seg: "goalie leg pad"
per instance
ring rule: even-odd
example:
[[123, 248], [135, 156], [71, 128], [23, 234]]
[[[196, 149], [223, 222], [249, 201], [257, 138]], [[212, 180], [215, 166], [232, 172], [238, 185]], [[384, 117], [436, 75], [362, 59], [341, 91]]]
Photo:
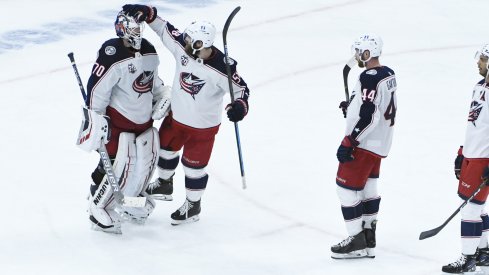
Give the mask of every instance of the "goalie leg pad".
[[108, 182], [105, 177], [101, 184], [97, 185], [92, 185], [91, 192], [89, 199], [89, 208], [90, 220], [92, 223], [92, 229], [97, 230], [103, 231], [111, 233], [121, 233], [120, 224], [120, 216], [115, 211], [115, 203], [112, 194], [112, 190]]
[[[98, 166], [96, 170], [95, 176], [92, 174], [95, 184], [91, 188], [91, 195], [89, 198], [89, 207], [90, 219], [95, 229], [113, 233], [120, 233], [120, 216], [115, 210], [117, 206], [113, 195], [113, 191], [109, 183], [104, 171], [100, 170]], [[113, 163], [113, 171], [115, 175], [119, 180], [120, 189], [123, 191], [128, 182], [128, 175], [130, 175], [133, 169], [135, 156], [135, 144], [134, 146], [135, 135], [130, 133], [121, 133], [119, 139], [119, 147], [116, 158]], [[104, 174], [100, 184], [97, 185], [95, 181], [98, 181], [102, 174]]]
[[145, 190], [154, 172], [158, 155], [159, 141], [159, 136], [156, 128], [151, 127], [136, 138], [135, 143], [136, 153], [137, 151], [135, 162], [135, 168], [133, 172], [130, 176], [129, 185], [125, 188], [124, 193], [127, 196], [137, 196]]

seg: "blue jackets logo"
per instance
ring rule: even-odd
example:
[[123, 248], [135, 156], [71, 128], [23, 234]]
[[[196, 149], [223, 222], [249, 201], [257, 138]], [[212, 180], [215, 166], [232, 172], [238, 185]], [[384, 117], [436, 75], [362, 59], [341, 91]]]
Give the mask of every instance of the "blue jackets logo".
[[195, 95], [199, 93], [202, 88], [205, 84], [205, 81], [199, 78], [191, 73], [182, 72], [180, 75], [180, 83], [181, 87], [183, 90], [191, 95], [193, 99], [195, 99]]
[[468, 121], [473, 123], [474, 126], [476, 126], [475, 122], [478, 118], [482, 109], [483, 105], [477, 102], [478, 101], [473, 101], [471, 105], [471, 107], [469, 113]]
[[151, 91], [153, 87], [153, 83], [154, 75], [153, 71], [145, 71], [139, 75], [135, 80], [132, 86], [134, 90], [135, 91], [141, 94], [146, 93]]

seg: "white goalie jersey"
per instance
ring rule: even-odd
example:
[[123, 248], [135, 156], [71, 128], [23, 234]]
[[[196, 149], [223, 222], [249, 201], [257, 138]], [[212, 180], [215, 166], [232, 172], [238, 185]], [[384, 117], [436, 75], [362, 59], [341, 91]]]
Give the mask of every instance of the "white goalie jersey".
[[[163, 43], [173, 55], [176, 61], [175, 75], [172, 87], [172, 91], [171, 106], [173, 118], [177, 121], [188, 126], [201, 129], [215, 127], [221, 123], [223, 108], [223, 96], [229, 93], [229, 86], [225, 66], [225, 55], [215, 47], [212, 47], [213, 52], [210, 58], [206, 60], [189, 56], [185, 51], [185, 44], [183, 36], [175, 27], [168, 22], [158, 17], [148, 25], [159, 35]], [[249, 91], [245, 82], [238, 74], [236, 70], [237, 61], [232, 60], [233, 64], [230, 64], [232, 76], [232, 85], [235, 98], [241, 98], [247, 101], [249, 95]]]
[[97, 59], [92, 69], [92, 73], [88, 81], [86, 105], [91, 109], [100, 114], [105, 114], [107, 108], [112, 108], [129, 120], [136, 124], [140, 124], [147, 123], [151, 118], [152, 111], [153, 91], [159, 89], [163, 83], [158, 77], [158, 71], [159, 59], [154, 46], [145, 39], [142, 40], [141, 48], [138, 53], [131, 52], [123, 45], [123, 41], [119, 37], [105, 42], [99, 51]]
[[465, 143], [463, 149], [463, 155], [467, 158], [489, 158], [489, 106], [488, 102], [489, 92], [489, 88], [485, 80], [482, 80], [476, 84], [473, 90], [472, 100], [469, 112], [465, 139]]
[[382, 157], [387, 156], [391, 147], [397, 107], [396, 91], [397, 85], [394, 71], [385, 66], [365, 70], [360, 76], [356, 86], [351, 95], [347, 115], [346, 135], [350, 135], [354, 139], [359, 142], [358, 147], [376, 154]]

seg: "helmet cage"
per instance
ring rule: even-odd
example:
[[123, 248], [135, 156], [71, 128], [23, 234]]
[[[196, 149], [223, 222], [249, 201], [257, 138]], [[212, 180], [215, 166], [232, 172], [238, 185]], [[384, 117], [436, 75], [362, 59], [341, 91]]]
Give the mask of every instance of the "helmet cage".
[[142, 34], [144, 29], [144, 24], [138, 23], [133, 17], [126, 15], [121, 11], [117, 16], [116, 20], [114, 23], [115, 29], [117, 36], [121, 38], [126, 40], [134, 49], [139, 50], [141, 47], [142, 38]]

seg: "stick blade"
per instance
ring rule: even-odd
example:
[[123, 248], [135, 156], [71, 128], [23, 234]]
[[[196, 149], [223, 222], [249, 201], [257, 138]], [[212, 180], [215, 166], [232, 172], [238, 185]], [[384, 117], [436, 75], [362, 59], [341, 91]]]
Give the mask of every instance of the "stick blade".
[[347, 76], [350, 70], [354, 67], [356, 63], [356, 59], [354, 55], [345, 65], [343, 69], [343, 76]]
[[124, 206], [131, 207], [136, 207], [141, 208], [145, 206], [146, 202], [146, 197], [124, 197], [122, 205]]
[[441, 228], [439, 227], [437, 227], [437, 228], [422, 232], [421, 233], [419, 237], [419, 240], [421, 240], [432, 237], [436, 235], [440, 232]]
[[238, 13], [241, 8], [240, 6], [239, 6], [235, 8], [229, 16], [226, 21], [223, 30], [223, 37], [224, 45], [228, 44], [227, 43], [227, 38], [226, 40], [228, 30], [232, 20], [233, 20], [234, 16]]

